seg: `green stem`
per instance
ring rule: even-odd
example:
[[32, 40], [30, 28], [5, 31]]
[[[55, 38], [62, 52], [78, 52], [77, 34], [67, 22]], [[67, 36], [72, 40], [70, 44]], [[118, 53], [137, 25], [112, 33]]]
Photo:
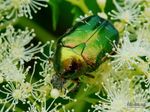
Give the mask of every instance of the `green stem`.
[[78, 7], [86, 14], [90, 11], [89, 10], [86, 5], [84, 1], [82, 1], [79, 5], [78, 3]]
[[[35, 102], [35, 100], [30, 97], [28, 99], [33, 105]], [[37, 102], [35, 106], [37, 109], [40, 109], [40, 106]]]
[[[80, 89], [75, 98], [77, 101], [75, 102], [71, 102], [65, 105], [66, 110], [67, 109], [71, 109], [72, 107], [77, 107], [74, 105], [80, 105], [80, 108], [74, 108], [76, 112], [77, 110], [79, 110], [77, 111], [82, 110], [82, 107], [83, 109], [86, 102], [91, 103], [95, 103], [99, 100], [91, 98], [90, 99], [89, 95], [96, 93], [98, 90], [99, 89], [94, 86], [90, 86], [87, 90], [88, 91], [84, 91], [85, 85], [82, 85], [80, 88]], [[63, 109], [60, 109], [59, 112], [64, 112]]]
[[89, 10], [86, 5], [84, 1], [85, 0], [66, 0], [71, 3], [73, 3], [71, 4], [78, 6], [86, 15], [89, 11]]
[[96, 99], [88, 97], [85, 99], [86, 102], [91, 103], [95, 103], [99, 101], [99, 99]]
[[5, 29], [8, 25], [12, 25], [16, 23], [14, 20], [10, 20], [8, 21], [3, 23], [3, 25], [0, 25], [0, 30], [1, 30]]
[[45, 43], [46, 42], [52, 40], [56, 40], [55, 36], [54, 36], [47, 31], [43, 28], [38, 25], [38, 24], [33, 21], [30, 20], [26, 18], [22, 18], [18, 19], [18, 22], [17, 23], [22, 26], [25, 27], [29, 27], [34, 29], [36, 34], [38, 35], [37, 38], [43, 42]]
[[16, 112], [23, 112], [24, 110], [16, 106], [15, 108]]
[[74, 108], [75, 112], [83, 112], [85, 110], [83, 110], [85, 106], [86, 103], [84, 101], [80, 101], [78, 104], [81, 106], [74, 106]]
[[[16, 104], [15, 108], [15, 112], [23, 112], [24, 110], [18, 107], [17, 106]], [[8, 103], [5, 105], [7, 109], [8, 108], [10, 108], [8, 107], [12, 104], [10, 103]]]

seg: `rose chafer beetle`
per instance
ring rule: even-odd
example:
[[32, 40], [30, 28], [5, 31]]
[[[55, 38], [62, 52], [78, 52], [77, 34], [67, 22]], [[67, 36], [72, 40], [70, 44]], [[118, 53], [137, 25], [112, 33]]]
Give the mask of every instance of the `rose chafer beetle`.
[[118, 32], [115, 28], [110, 22], [96, 15], [95, 15], [88, 17], [79, 22], [76, 23], [74, 27], [73, 27], [61, 37], [59, 38], [57, 42], [56, 49], [53, 60], [54, 68], [56, 72], [52, 80], [52, 83], [55, 88], [61, 88], [66, 81], [67, 80], [78, 80], [78, 79], [81, 75], [85, 75], [90, 77], [94, 77], [95, 76], [90, 74], [90, 73], [96, 70], [100, 65], [100, 64], [104, 62], [106, 58], [106, 53], [110, 53], [112, 52], [113, 42], [114, 40], [118, 44], [119, 36]]

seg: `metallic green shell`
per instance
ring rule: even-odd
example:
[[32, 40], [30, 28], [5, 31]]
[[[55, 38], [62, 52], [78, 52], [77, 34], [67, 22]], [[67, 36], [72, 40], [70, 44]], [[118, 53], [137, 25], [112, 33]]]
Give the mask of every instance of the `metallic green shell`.
[[119, 38], [118, 32], [110, 22], [100, 17], [95, 15], [96, 16], [92, 16], [88, 17], [82, 21], [75, 24], [75, 26], [71, 29], [63, 36], [58, 40], [57, 45], [57, 46], [54, 58], [54, 66], [56, 71], [59, 71], [61, 68], [61, 56], [62, 54], [61, 49], [64, 48], [68, 48], [72, 49], [72, 52], [74, 52], [79, 55], [83, 58], [85, 62], [89, 67], [86, 71], [89, 72], [91, 72], [98, 68], [98, 67], [103, 61], [104, 56], [105, 58], [105, 53], [109, 53], [113, 51], [112, 50], [113, 41], [118, 42]]

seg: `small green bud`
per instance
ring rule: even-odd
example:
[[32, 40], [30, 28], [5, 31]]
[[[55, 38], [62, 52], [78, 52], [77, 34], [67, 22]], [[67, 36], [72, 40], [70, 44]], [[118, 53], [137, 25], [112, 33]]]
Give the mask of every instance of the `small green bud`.
[[103, 13], [104, 11], [104, 9], [106, 5], [106, 0], [96, 0], [99, 7], [102, 11]]

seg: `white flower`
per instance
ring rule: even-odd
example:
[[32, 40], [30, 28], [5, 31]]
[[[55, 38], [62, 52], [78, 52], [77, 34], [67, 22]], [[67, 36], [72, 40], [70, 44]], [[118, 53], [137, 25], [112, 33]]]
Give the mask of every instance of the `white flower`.
[[0, 93], [5, 95], [5, 99], [4, 97], [3, 101], [4, 99], [3, 103], [3, 107], [1, 109], [5, 107], [7, 103], [10, 103], [9, 108], [8, 106], [6, 110], [4, 111], [7, 112], [8, 112], [12, 109], [14, 112], [15, 110], [16, 105], [20, 102], [18, 101], [20, 101], [25, 104], [27, 99], [27, 96], [25, 95], [20, 87], [20, 84], [16, 83], [16, 84], [11, 83], [13, 82], [8, 82], [8, 84], [4, 85], [3, 86], [3, 91], [1, 87]]
[[105, 85], [104, 86], [105, 89], [107, 94], [107, 98], [105, 95], [104, 97], [99, 95], [99, 92], [96, 94], [99, 98], [100, 99], [99, 104], [95, 105], [92, 105], [92, 108], [94, 108], [94, 110], [93, 112], [126, 112], [148, 112], [149, 103], [148, 102], [148, 96], [147, 92], [146, 92], [141, 88], [142, 87], [138, 85], [137, 84], [135, 88], [132, 87], [135, 85], [131, 85], [134, 83], [129, 80], [129, 79], [125, 79], [122, 81], [107, 80], [107, 84]]
[[140, 3], [144, 1], [142, 0], [131, 0], [133, 1], [129, 0], [124, 0], [124, 2], [129, 4], [130, 3]]
[[[32, 104], [29, 102], [28, 101], [29, 106], [28, 111], [25, 112], [60, 112], [58, 111], [57, 110], [59, 106], [60, 108], [61, 104], [62, 103], [55, 104], [54, 106], [54, 103], [56, 99], [54, 99], [49, 105], [46, 101], [46, 99], [44, 96], [43, 99], [41, 103], [40, 104], [39, 108], [37, 108], [36, 103], [38, 102], [34, 102], [34, 104]], [[39, 106], [39, 103], [38, 104]]]
[[138, 2], [132, 2], [133, 1], [129, 2], [125, 2], [125, 3], [122, 7], [118, 2], [117, 4], [116, 0], [113, 0], [114, 3], [117, 9], [117, 11], [113, 10], [112, 11], [112, 12], [108, 14], [112, 17], [110, 18], [114, 20], [119, 20], [126, 23], [126, 24], [130, 24], [134, 25], [134, 23], [138, 23], [140, 22], [139, 20], [139, 16], [141, 12], [140, 6]]
[[5, 9], [2, 10], [6, 10], [7, 14], [6, 12], [6, 18], [9, 19], [17, 17], [23, 17], [21, 16], [29, 17], [31, 19], [33, 18], [31, 12], [32, 14], [32, 10], [35, 14], [36, 13], [38, 12], [36, 11], [41, 9], [41, 7], [47, 7], [47, 4], [45, 4], [49, 1], [47, 0], [5, 0], [3, 3], [3, 4], [5, 8]]
[[114, 69], [117, 70], [118, 70], [125, 65], [126, 66], [130, 69], [133, 69], [133, 65], [136, 64], [141, 63], [139, 62], [143, 62], [143, 60], [139, 57], [146, 56], [147, 56], [147, 44], [144, 44], [146, 43], [142, 40], [138, 39], [138, 40], [134, 42], [130, 42], [130, 40], [128, 34], [126, 34], [121, 41], [121, 47], [120, 45], [116, 46], [118, 45], [114, 45], [113, 51], [117, 54], [112, 55], [106, 54], [108, 57], [111, 57], [115, 59], [111, 61], [111, 65], [112, 64]]
[[38, 81], [33, 81], [33, 78], [35, 75], [36, 66], [37, 62], [35, 62], [33, 67], [32, 68], [32, 73], [27, 75], [32, 75], [30, 76], [29, 76], [29, 80], [25, 80], [20, 83], [20, 87], [22, 90], [25, 95], [26, 93], [26, 96], [30, 96], [38, 101], [40, 101], [40, 98], [44, 96], [43, 95], [47, 92], [46, 91], [42, 89], [41, 89], [43, 85], [44, 87], [44, 83], [43, 79], [39, 79]]
[[26, 96], [30, 96], [36, 100], [39, 101], [41, 101], [41, 99], [43, 96], [44, 93], [45, 95], [45, 91], [43, 90], [41, 90], [41, 88], [44, 84], [41, 78], [39, 81], [33, 82], [35, 83], [24, 81], [26, 82], [22, 82], [20, 87], [22, 91]]
[[150, 45], [150, 33], [149, 26], [150, 28], [149, 23], [145, 23], [143, 26], [139, 27], [140, 28], [135, 31], [136, 37], [136, 38], [141, 40]]
[[45, 84], [50, 84], [51, 83], [50, 80], [52, 79], [52, 75], [56, 74], [55, 73], [53, 65], [52, 60], [54, 54], [54, 50], [53, 52], [52, 48], [54, 44], [54, 42], [52, 39], [52, 41], [47, 43], [47, 49], [49, 52], [47, 54], [43, 52], [41, 52], [43, 56], [43, 60], [42, 58], [37, 58], [41, 61], [42, 61], [41, 65], [40, 63], [42, 70], [39, 74], [43, 77], [44, 77]]
[[26, 47], [24, 46], [27, 46], [34, 37], [35, 37], [34, 30], [29, 31], [27, 27], [26, 30], [22, 31], [23, 30], [14, 31], [16, 30], [12, 27], [14, 26], [9, 26], [8, 28], [7, 26], [6, 32], [2, 34], [1, 33], [1, 38], [5, 38], [4, 40], [6, 44], [7, 42], [7, 47], [9, 56], [14, 62], [14, 60], [18, 62], [19, 60], [21, 64], [23, 64], [25, 60], [27, 62], [31, 60], [35, 54], [41, 52], [43, 48], [46, 45], [41, 46], [41, 45], [40, 41], [35, 47], [32, 43], [30, 46]]
[[[0, 40], [1, 42], [0, 42], [0, 62], [4, 59], [5, 59], [5, 57], [7, 57], [8, 56], [8, 51], [7, 50], [8, 49], [8, 45], [6, 41], [4, 41], [4, 39], [0, 37]], [[4, 42], [3, 42], [4, 41]]]
[[25, 72], [24, 69], [23, 65], [19, 67], [18, 67], [13, 63], [11, 59], [7, 58], [5, 59], [1, 62], [0, 63], [0, 74], [4, 77], [6, 81], [11, 81], [20, 82], [24, 80], [26, 75], [28, 75], [26, 73], [28, 72], [28, 68]]
[[42, 64], [41, 62], [42, 72], [40, 72], [40, 75], [45, 78], [44, 79], [45, 84], [51, 84], [52, 77], [55, 73], [53, 66], [53, 65], [50, 61], [49, 59], [48, 61], [44, 61]]
[[147, 8], [146, 5], [142, 14], [144, 20], [147, 20], [148, 23], [150, 19], [150, 12], [149, 14], [150, 10], [150, 9], [149, 5]]

